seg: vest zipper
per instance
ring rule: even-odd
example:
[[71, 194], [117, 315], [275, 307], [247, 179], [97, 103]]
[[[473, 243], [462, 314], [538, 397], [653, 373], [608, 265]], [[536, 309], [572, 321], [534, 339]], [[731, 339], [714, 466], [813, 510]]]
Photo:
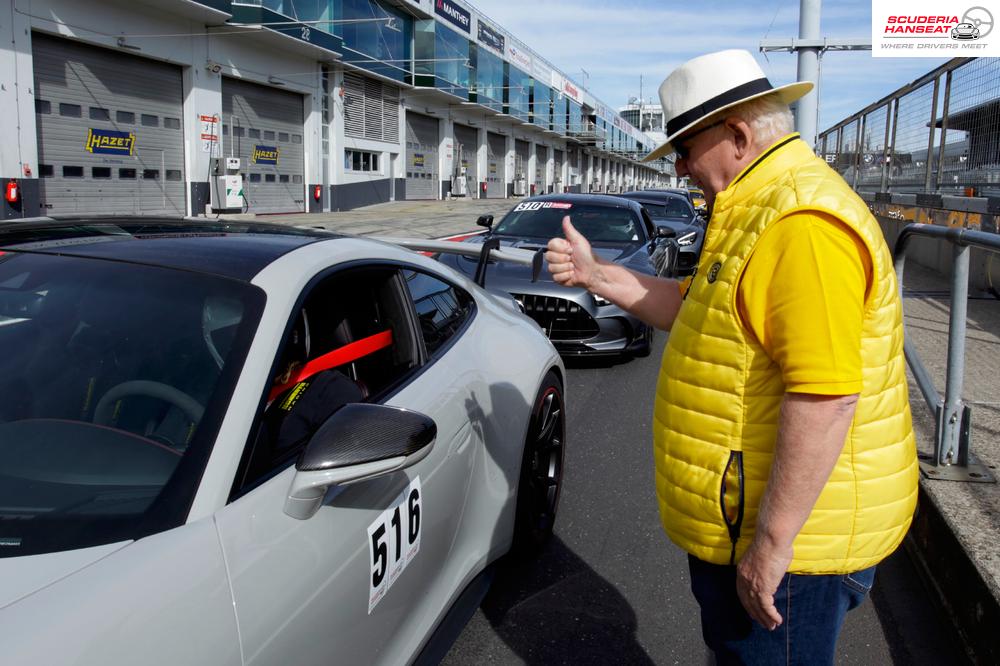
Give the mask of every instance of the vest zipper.
[[[723, 472], [720, 490], [720, 505], [722, 516], [728, 530], [731, 543], [731, 550], [730, 565], [735, 565], [735, 559], [737, 544], [740, 534], [744, 513], [744, 503], [745, 499], [744, 490], [744, 473], [742, 451], [731, 451], [729, 459]], [[735, 518], [731, 518], [726, 503], [727, 479], [734, 462], [738, 494], [738, 500]]]

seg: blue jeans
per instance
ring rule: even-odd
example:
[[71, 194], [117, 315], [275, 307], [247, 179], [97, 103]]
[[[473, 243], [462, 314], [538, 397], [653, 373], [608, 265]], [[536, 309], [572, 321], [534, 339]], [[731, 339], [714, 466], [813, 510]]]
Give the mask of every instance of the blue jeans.
[[703, 637], [719, 664], [833, 664], [837, 638], [846, 612], [861, 604], [874, 583], [875, 567], [844, 575], [811, 575], [785, 574], [775, 594], [775, 605], [784, 622], [774, 630], [769, 631], [751, 619], [741, 604], [736, 591], [736, 566], [710, 564], [689, 555], [692, 590], [700, 606]]

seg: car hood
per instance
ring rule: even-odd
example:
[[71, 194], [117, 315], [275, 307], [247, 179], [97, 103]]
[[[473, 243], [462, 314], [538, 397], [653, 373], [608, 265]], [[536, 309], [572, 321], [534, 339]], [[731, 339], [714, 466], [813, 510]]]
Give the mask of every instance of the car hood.
[[84, 568], [132, 543], [131, 541], [117, 543], [63, 552], [17, 557], [0, 558], [0, 609], [5, 607]]

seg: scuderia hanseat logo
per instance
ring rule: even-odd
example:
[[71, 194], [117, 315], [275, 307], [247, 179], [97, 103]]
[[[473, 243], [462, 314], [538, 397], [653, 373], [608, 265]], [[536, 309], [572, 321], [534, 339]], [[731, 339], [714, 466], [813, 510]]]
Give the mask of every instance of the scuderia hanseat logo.
[[988, 38], [993, 31], [994, 15], [986, 6], [969, 6], [960, 14], [956, 13], [954, 3], [937, 0], [873, 0], [872, 22], [872, 45], [874, 57], [907, 57], [1000, 56], [1000, 40]]

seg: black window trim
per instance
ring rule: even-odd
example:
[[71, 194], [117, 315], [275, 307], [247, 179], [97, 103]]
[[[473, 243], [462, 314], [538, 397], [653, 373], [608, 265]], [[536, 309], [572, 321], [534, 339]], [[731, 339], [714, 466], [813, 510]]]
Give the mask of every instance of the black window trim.
[[[290, 311], [295, 314], [302, 308], [309, 294], [322, 282], [339, 273], [350, 270], [387, 268], [394, 271], [392, 283], [402, 301], [406, 304], [406, 315], [412, 334], [417, 342], [417, 364], [379, 392], [368, 397], [367, 402], [383, 405], [418, 378], [464, 336], [478, 316], [479, 308], [475, 295], [468, 289], [440, 275], [404, 261], [380, 259], [358, 259], [331, 266], [316, 274], [303, 288]], [[471, 299], [471, 310], [462, 325], [454, 333], [433, 355], [429, 355], [420, 329], [419, 320], [413, 301], [402, 274], [403, 270], [411, 270], [428, 275], [456, 289], [469, 294]], [[257, 435], [267, 404], [269, 385], [260, 396], [232, 483], [226, 505], [231, 504], [280, 474], [293, 465], [301, 449], [258, 478], [248, 482], [244, 478], [248, 471]], [[278, 348], [273, 351], [273, 358], [267, 376], [272, 378], [277, 373], [281, 350], [287, 342], [294, 322], [290, 316], [285, 325]]]

